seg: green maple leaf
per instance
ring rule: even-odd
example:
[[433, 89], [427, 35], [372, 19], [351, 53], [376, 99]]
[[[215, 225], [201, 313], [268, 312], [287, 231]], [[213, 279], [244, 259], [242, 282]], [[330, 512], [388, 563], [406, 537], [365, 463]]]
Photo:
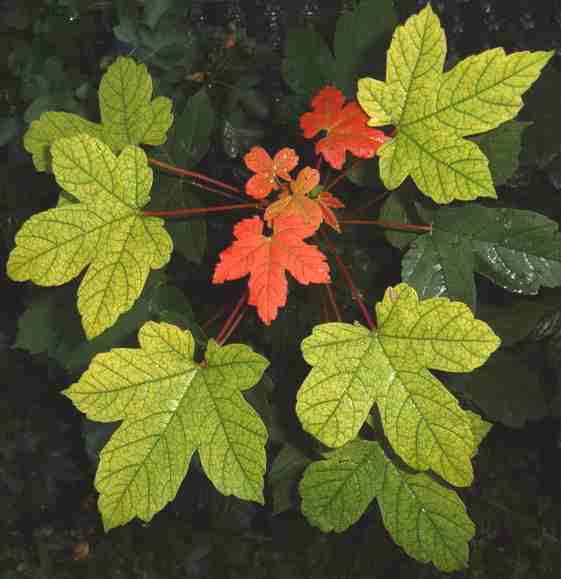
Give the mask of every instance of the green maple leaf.
[[139, 331], [140, 349], [116, 348], [107, 353], [97, 355], [79, 381], [63, 392], [91, 419], [102, 422], [123, 421], [101, 453], [95, 484], [100, 494], [99, 507], [106, 530], [124, 524], [136, 516], [147, 522], [176, 496], [179, 487], [186, 475], [193, 452], [198, 451], [203, 469], [216, 488], [223, 494], [263, 503], [263, 480], [266, 464], [265, 445], [268, 433], [260, 417], [240, 393], [258, 382], [268, 364], [267, 360], [243, 344], [232, 344], [221, 347], [212, 339], [208, 343], [204, 362], [194, 362], [195, 342], [191, 333], [166, 323], [146, 322]]
[[86, 336], [90, 339], [98, 335], [113, 324], [120, 314], [130, 309], [140, 294], [151, 269], [161, 268], [168, 262], [173, 246], [160, 218], [145, 217], [140, 209], [149, 202], [153, 171], [148, 167], [146, 154], [138, 147], [126, 146], [117, 158], [103, 142], [85, 134], [57, 140], [52, 147], [53, 171], [60, 186], [80, 201], [67, 204], [34, 215], [23, 224], [15, 238], [16, 245], [8, 258], [7, 271], [10, 278], [16, 281], [30, 280], [39, 285], [47, 286], [64, 284], [78, 275], [89, 266], [78, 290], [78, 306]]
[[84, 133], [103, 141], [117, 154], [127, 145], [137, 145], [142, 144], [159, 145], [165, 142], [167, 131], [174, 120], [171, 111], [172, 101], [165, 97], [158, 97], [152, 100], [152, 80], [144, 64], [135, 64], [134, 60], [120, 56], [108, 69], [101, 80], [99, 92], [101, 124], [91, 122], [73, 113], [47, 111], [37, 120], [32, 122], [24, 137], [24, 148], [32, 154], [34, 165], [38, 171], [50, 170], [51, 159], [50, 148], [57, 139], [73, 136]]
[[542, 69], [553, 55], [554, 51], [518, 52], [508, 55], [500, 47], [466, 58], [447, 72], [443, 70], [446, 52], [446, 39], [438, 17], [429, 5], [396, 29], [387, 57], [386, 82], [364, 77], [359, 80], [357, 99], [370, 118], [369, 126], [393, 124], [397, 130], [396, 136], [378, 150], [381, 178], [388, 189], [396, 189], [409, 174], [420, 190], [439, 203], [449, 203], [455, 199], [470, 200], [479, 197], [497, 197], [486, 157], [477, 144], [462, 137], [486, 132], [515, 117], [522, 106], [521, 96], [538, 77]]
[[463, 301], [475, 310], [476, 298], [474, 272], [478, 272], [509, 291], [527, 294], [536, 294], [541, 287], [557, 287], [561, 285], [561, 237], [558, 224], [544, 216], [531, 211], [503, 208], [489, 208], [474, 203], [454, 208], [450, 207], [442, 208], [435, 213], [431, 234], [417, 237], [404, 257], [402, 264], [402, 279], [416, 289], [422, 297], [445, 295]]
[[422, 562], [432, 561], [435, 566], [444, 571], [453, 571], [466, 567], [469, 554], [468, 542], [474, 536], [475, 528], [461, 500], [455, 492], [444, 487], [424, 473], [410, 474], [398, 468], [386, 455], [378, 443], [364, 440], [357, 440], [340, 449], [327, 454], [327, 460], [316, 461], [307, 467], [299, 486], [303, 512], [310, 522], [325, 532], [332, 531], [341, 532], [359, 519], [373, 499], [377, 498], [385, 525], [395, 542], [402, 547], [409, 555]]
[[404, 283], [387, 290], [382, 302], [377, 305], [378, 329], [371, 331], [359, 324], [329, 323], [316, 326], [312, 334], [301, 343], [305, 360], [313, 367], [298, 392], [296, 410], [303, 427], [327, 446], [338, 447], [356, 438], [374, 403], [378, 405], [385, 433], [394, 449], [407, 464], [420, 471], [430, 468], [452, 484], [465, 487], [473, 481], [471, 459], [476, 443], [469, 417], [452, 394], [429, 372], [428, 368], [453, 372], [467, 372], [482, 365], [499, 346], [500, 340], [484, 322], [475, 319], [467, 305], [444, 298], [434, 298], [420, 302], [414, 289]]

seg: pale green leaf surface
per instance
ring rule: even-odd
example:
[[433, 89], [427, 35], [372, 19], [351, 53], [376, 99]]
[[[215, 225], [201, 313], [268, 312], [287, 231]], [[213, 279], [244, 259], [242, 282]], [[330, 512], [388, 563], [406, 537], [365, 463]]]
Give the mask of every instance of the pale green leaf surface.
[[477, 414], [469, 410], [466, 410], [470, 423], [475, 442], [475, 444], [472, 457], [476, 454], [480, 445], [483, 440], [487, 435], [492, 428], [493, 424], [483, 419]]
[[103, 141], [103, 126], [89, 121], [73, 113], [48, 111], [42, 114], [40, 118], [32, 122], [23, 139], [25, 149], [32, 154], [35, 167], [38, 171], [51, 171], [51, 160], [50, 147], [57, 139], [71, 137], [84, 133]]
[[490, 355], [498, 348], [500, 341], [487, 324], [474, 318], [473, 314], [466, 304], [452, 301], [446, 298], [434, 298], [420, 301], [414, 289], [403, 283], [386, 291], [382, 302], [376, 305], [378, 325], [378, 334], [386, 355], [390, 358], [416, 359], [418, 366], [453, 372], [468, 372], [484, 364]]
[[42, 114], [39, 119], [33, 121], [24, 136], [24, 148], [33, 155], [33, 161], [37, 171], [51, 171], [51, 157], [50, 148], [57, 139], [72, 137], [82, 133], [92, 136], [108, 145], [114, 153], [118, 153], [127, 145], [149, 144], [154, 145], [162, 144], [166, 139], [166, 133], [174, 120], [171, 111], [172, 101], [162, 96], [150, 101], [152, 94], [152, 80], [144, 65], [136, 65], [132, 59], [120, 56], [108, 69], [100, 84], [99, 94], [102, 124], [91, 122], [73, 113], [48, 111]]
[[131, 58], [119, 57], [109, 68], [100, 83], [99, 93], [101, 118], [109, 141], [121, 148], [127, 145], [137, 145], [141, 143], [152, 145], [162, 144], [166, 139], [166, 133], [173, 121], [173, 116], [171, 112], [171, 100], [164, 97], [158, 97], [152, 100], [152, 80], [144, 64], [136, 64]]
[[268, 362], [242, 343], [221, 347], [212, 340], [208, 343], [205, 362], [199, 364], [193, 361], [194, 340], [190, 332], [165, 323], [148, 322], [139, 330], [139, 349], [118, 348], [96, 356], [80, 380], [64, 392], [88, 418], [104, 422], [123, 419], [123, 422], [101, 453], [95, 486], [100, 493], [99, 505], [106, 530], [124, 524], [136, 516], [147, 521], [173, 499], [187, 471], [192, 454], [198, 450], [204, 470], [217, 489], [224, 494], [263, 503], [263, 479], [266, 463], [265, 444], [267, 437], [266, 428], [256, 412], [243, 398], [241, 391], [250, 388], [258, 382]]
[[306, 469], [299, 485], [299, 492], [302, 498], [301, 510], [311, 524], [326, 532], [334, 531], [341, 532], [357, 522], [382, 487], [384, 468], [383, 454], [378, 443], [367, 441], [355, 441], [329, 454], [328, 460], [321, 460], [311, 463]]
[[378, 150], [381, 178], [388, 189], [396, 189], [409, 174], [420, 190], [438, 203], [445, 204], [457, 199], [470, 200], [480, 197], [497, 197], [487, 158], [476, 144], [461, 137], [487, 131], [516, 116], [522, 104], [521, 96], [537, 78], [554, 52], [518, 52], [507, 56], [501, 48], [489, 50], [460, 62], [449, 72], [443, 73], [442, 69], [446, 51], [446, 41], [437, 16], [428, 5], [395, 31], [388, 55], [385, 83], [369, 78], [359, 79], [357, 99], [369, 116], [371, 126], [394, 124], [397, 131], [395, 137]]
[[298, 392], [296, 410], [303, 427], [327, 446], [340, 447], [356, 437], [374, 402], [378, 404], [385, 432], [397, 453], [412, 467], [424, 470], [430, 468], [452, 483], [461, 486], [470, 485], [473, 475], [470, 459], [474, 444], [469, 419], [456, 400], [427, 369], [431, 368], [465, 373], [482, 365], [501, 342], [486, 324], [474, 319], [467, 305], [444, 298], [435, 298], [419, 302], [416, 292], [404, 283], [387, 290], [382, 302], [377, 305], [378, 329], [370, 332], [359, 324], [331, 323], [316, 326], [312, 334], [301, 343], [305, 360], [313, 367]]
[[307, 467], [299, 486], [303, 512], [310, 523], [325, 532], [332, 531], [341, 532], [357, 521], [375, 497], [378, 501], [385, 526], [394, 540], [399, 545], [411, 556], [422, 562], [431, 562], [442, 571], [453, 571], [466, 567], [469, 554], [468, 542], [474, 537], [475, 527], [458, 495], [425, 474], [409, 474], [398, 468], [386, 455], [377, 442], [356, 440], [344, 447], [326, 454], [327, 460], [316, 461]]
[[465, 506], [455, 492], [444, 487], [424, 473], [410, 474], [399, 469], [386, 458], [386, 465], [381, 489], [378, 493], [377, 497], [385, 526], [395, 542], [399, 545], [412, 557], [422, 562], [431, 562], [442, 571], [450, 572], [466, 567], [469, 556], [469, 542], [475, 534], [475, 526], [467, 514]]
[[149, 199], [152, 176], [145, 153], [137, 147], [126, 147], [117, 159], [104, 143], [84, 133], [70, 138], [58, 139], [52, 147], [53, 169], [58, 182], [64, 189], [79, 199], [80, 203], [66, 205], [34, 215], [22, 227], [16, 236], [16, 246], [10, 255], [7, 268], [9, 277], [18, 281], [30, 280], [40, 285], [61, 285], [79, 274], [86, 266], [90, 265], [78, 291], [78, 304], [87, 338], [91, 339], [113, 324], [120, 314], [130, 309], [140, 294], [150, 270], [163, 267], [169, 259], [172, 249], [172, 242], [160, 219], [152, 217], [144, 217], [140, 209]]

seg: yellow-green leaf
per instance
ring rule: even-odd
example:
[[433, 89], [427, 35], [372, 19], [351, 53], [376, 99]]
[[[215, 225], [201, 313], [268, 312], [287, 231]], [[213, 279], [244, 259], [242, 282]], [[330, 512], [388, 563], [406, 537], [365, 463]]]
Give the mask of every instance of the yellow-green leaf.
[[396, 452], [411, 467], [422, 470], [431, 469], [456, 486], [468, 486], [473, 478], [471, 459], [476, 443], [469, 417], [451, 393], [429, 372], [428, 368], [459, 372], [466, 372], [482, 365], [499, 346], [500, 340], [484, 322], [474, 319], [472, 311], [464, 304], [441, 297], [420, 301], [414, 289], [403, 283], [387, 290], [382, 302], [377, 305], [378, 328], [371, 332], [359, 324], [331, 323], [316, 326], [312, 334], [301, 343], [305, 360], [313, 367], [298, 392], [296, 410], [303, 427], [327, 446], [336, 447], [342, 446], [356, 437], [374, 403], [378, 405], [385, 433]]
[[487, 131], [516, 116], [522, 105], [521, 96], [537, 78], [554, 52], [519, 52], [507, 55], [501, 47], [466, 58], [445, 74], [443, 68], [446, 51], [446, 40], [438, 18], [428, 5], [396, 30], [388, 53], [386, 82], [368, 78], [359, 79], [357, 100], [370, 117], [369, 125], [374, 126], [393, 124], [396, 128], [396, 136], [378, 150], [381, 178], [388, 189], [396, 189], [409, 174], [420, 190], [438, 203], [449, 203], [455, 199], [470, 200], [479, 197], [496, 197], [488, 160], [477, 144], [462, 137]]
[[299, 491], [302, 498], [301, 508], [308, 521], [325, 532], [333, 531], [342, 532], [357, 521], [380, 490], [383, 482], [384, 463], [381, 459], [382, 453], [378, 443], [367, 441], [353, 441], [346, 446], [329, 454], [327, 460], [315, 461], [308, 466], [299, 485]]
[[51, 171], [51, 157], [50, 148], [57, 139], [70, 137], [83, 133], [92, 136], [108, 145], [114, 153], [118, 153], [127, 145], [137, 145], [141, 144], [158, 145], [166, 141], [166, 133], [173, 121], [172, 102], [169, 98], [161, 97], [152, 100], [152, 80], [144, 65], [137, 65], [131, 58], [119, 57], [108, 69], [101, 81], [99, 92], [101, 115], [101, 124], [91, 122], [73, 113], [48, 111], [42, 114], [39, 119], [33, 121], [24, 136], [24, 148], [33, 155], [33, 161], [37, 171]]
[[173, 116], [171, 112], [171, 100], [164, 97], [158, 97], [152, 100], [152, 80], [144, 64], [136, 64], [131, 58], [120, 57], [109, 67], [100, 84], [99, 93], [101, 119], [105, 129], [108, 141], [121, 148], [128, 144], [135, 145], [142, 143], [153, 145], [160, 145], [166, 141], [166, 133], [173, 121]]
[[148, 167], [145, 153], [137, 147], [127, 146], [117, 158], [105, 143], [85, 134], [57, 140], [52, 147], [53, 167], [57, 183], [81, 202], [62, 206], [36, 214], [26, 221], [16, 236], [16, 246], [11, 253], [7, 265], [8, 276], [17, 281], [30, 280], [39, 285], [60, 285], [75, 277], [89, 265], [78, 291], [78, 306], [86, 335], [90, 339], [98, 335], [113, 324], [120, 314], [130, 309], [140, 294], [151, 269], [161, 268], [168, 262], [172, 249], [172, 241], [159, 218], [144, 216], [141, 209], [149, 200], [152, 181], [152, 170]]
[[63, 392], [91, 419], [104, 422], [124, 420], [101, 453], [95, 484], [100, 494], [99, 507], [106, 530], [124, 524], [136, 516], [147, 522], [174, 498], [187, 472], [192, 455], [197, 450], [206, 474], [221, 493], [263, 503], [263, 480], [266, 464], [265, 446], [267, 435], [265, 424], [241, 393], [258, 382], [268, 364], [267, 360], [243, 344], [233, 344], [221, 347], [211, 339], [208, 344], [204, 363], [196, 363], [193, 359], [195, 344], [191, 333], [166, 323], [146, 322], [139, 332], [140, 349], [116, 348], [107, 353], [97, 355], [79, 381]]
[[424, 473], [412, 474], [402, 471], [386, 458], [386, 462], [382, 487], [378, 493], [377, 497], [385, 526], [395, 542], [399, 545], [412, 557], [422, 562], [431, 562], [442, 571], [450, 572], [466, 567], [469, 556], [469, 542], [475, 534], [475, 527], [457, 493], [444, 487]]
[[48, 111], [42, 114], [39, 119], [32, 122], [23, 139], [24, 148], [32, 154], [35, 167], [38, 171], [51, 171], [51, 161], [50, 146], [58, 139], [73, 136], [84, 133], [103, 141], [103, 127], [99, 124], [91, 122], [73, 113]]
[[374, 498], [378, 500], [384, 524], [394, 540], [399, 545], [411, 556], [422, 562], [431, 562], [442, 571], [454, 571], [466, 566], [469, 553], [468, 543], [475, 533], [474, 525], [458, 495], [425, 474], [408, 474], [387, 458], [379, 443], [357, 439], [340, 449], [327, 453], [326, 460], [315, 461], [307, 467], [299, 486], [303, 512], [310, 523], [325, 532], [331, 531], [342, 532], [360, 518]]

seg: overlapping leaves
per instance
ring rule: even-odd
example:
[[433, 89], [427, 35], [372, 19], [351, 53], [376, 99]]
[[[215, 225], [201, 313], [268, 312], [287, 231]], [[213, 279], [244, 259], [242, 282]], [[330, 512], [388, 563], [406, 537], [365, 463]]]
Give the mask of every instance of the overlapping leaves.
[[465, 487], [473, 481], [471, 458], [475, 445], [470, 418], [442, 383], [429, 372], [429, 368], [454, 372], [467, 372], [482, 365], [499, 346], [500, 340], [485, 323], [475, 319], [467, 305], [441, 298], [419, 301], [414, 289], [403, 283], [386, 291], [383, 301], [377, 305], [378, 329], [370, 331], [359, 324], [329, 323], [316, 326], [312, 335], [301, 342], [304, 359], [313, 367], [298, 392], [296, 410], [303, 427], [322, 442], [330, 447], [339, 447], [356, 438], [374, 403], [378, 406], [386, 436], [395, 450], [408, 465], [419, 470], [431, 469], [452, 484]]
[[77, 199], [80, 203], [70, 203], [36, 214], [23, 224], [15, 239], [16, 245], [9, 257], [7, 268], [8, 275], [15, 281], [30, 281], [43, 286], [60, 285], [72, 279], [88, 268], [78, 290], [78, 306], [86, 336], [90, 339], [98, 335], [113, 324], [120, 314], [130, 309], [140, 294], [151, 269], [161, 268], [168, 262], [172, 249], [172, 241], [159, 218], [144, 216], [140, 209], [149, 202], [153, 171], [148, 166], [145, 153], [138, 147], [127, 145], [117, 158], [103, 142], [85, 134], [59, 139], [52, 146], [52, 166], [58, 184]]
[[243, 344], [233, 344], [221, 347], [213, 340], [208, 341], [204, 363], [195, 363], [194, 358], [195, 342], [190, 332], [165, 323], [148, 322], [139, 330], [140, 349], [119, 348], [97, 355], [79, 381], [63, 392], [91, 419], [102, 422], [123, 421], [101, 453], [95, 484], [100, 494], [99, 505], [106, 530], [124, 524], [136, 516], [147, 522], [170, 501], [174, 498], [188, 470], [192, 455], [197, 451], [206, 474], [221, 493], [263, 503], [263, 479], [266, 463], [265, 444], [268, 434], [261, 419], [240, 393], [258, 382], [268, 364], [267, 360]]
[[364, 440], [358, 440], [327, 454], [325, 460], [317, 461], [308, 466], [299, 487], [302, 498], [302, 510], [310, 522], [325, 532], [332, 531], [341, 532], [357, 521], [375, 497], [378, 501], [384, 523], [395, 542], [411, 556], [422, 562], [432, 561], [442, 571], [453, 571], [466, 567], [469, 553], [468, 542], [474, 535], [475, 527], [457, 493], [444, 487], [424, 473], [412, 474], [403, 471], [390, 461], [378, 443]]
[[359, 82], [358, 101], [370, 117], [370, 126], [395, 125], [397, 135], [379, 149], [381, 177], [388, 189], [396, 189], [409, 174], [421, 191], [439, 203], [449, 203], [455, 199], [470, 200], [479, 197], [497, 197], [487, 159], [477, 144], [462, 137], [485, 132], [516, 116], [522, 105], [521, 96], [537, 78], [554, 52], [519, 52], [508, 55], [500, 47], [466, 58], [444, 74], [443, 68], [446, 52], [446, 38], [438, 18], [428, 5], [395, 31], [387, 57], [386, 82], [364, 77]]
[[152, 80], [144, 64], [136, 64], [131, 58], [119, 57], [108, 69], [101, 81], [99, 91], [101, 124], [91, 122], [73, 113], [50, 111], [42, 114], [38, 120], [32, 122], [24, 138], [24, 145], [27, 151], [32, 153], [35, 166], [38, 171], [50, 170], [51, 159], [50, 148], [57, 139], [85, 133], [106, 143], [114, 153], [118, 153], [127, 145], [137, 145], [141, 144], [158, 145], [166, 141], [166, 133], [173, 121], [171, 110], [172, 101], [165, 97], [152, 98]]

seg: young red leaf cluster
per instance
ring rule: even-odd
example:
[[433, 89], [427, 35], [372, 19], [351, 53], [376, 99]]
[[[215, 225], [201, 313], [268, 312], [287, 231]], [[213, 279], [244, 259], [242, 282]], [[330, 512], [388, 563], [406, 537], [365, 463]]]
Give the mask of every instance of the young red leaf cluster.
[[[235, 241], [221, 253], [213, 277], [213, 283], [222, 283], [249, 275], [249, 304], [256, 306], [258, 314], [266, 325], [276, 318], [279, 307], [285, 305], [287, 296], [287, 270], [302, 284], [330, 282], [329, 269], [325, 256], [317, 247], [303, 242], [320, 227], [323, 221], [340, 233], [340, 227], [333, 209], [345, 207], [342, 202], [320, 186], [320, 172], [312, 167], [303, 167], [294, 180], [290, 173], [298, 165], [299, 157], [293, 149], [283, 148], [272, 157], [261, 147], [254, 147], [243, 157], [247, 168], [255, 173], [246, 183], [245, 190], [248, 196], [262, 201], [273, 191], [278, 191], [278, 198], [266, 207], [263, 221], [259, 216], [242, 220], [234, 228]], [[344, 95], [336, 88], [328, 86], [321, 90], [311, 101], [312, 111], [301, 116], [300, 124], [306, 138], [312, 138], [323, 129], [328, 135], [316, 143], [315, 149], [333, 168], [342, 169], [347, 150], [358, 157], [367, 158], [374, 156], [377, 150], [388, 138], [380, 131], [367, 126], [368, 117], [355, 101], [345, 104]], [[265, 223], [273, 230], [270, 236], [262, 234]]]
[[323, 157], [333, 168], [342, 169], [347, 151], [360, 158], [372, 158], [380, 146], [389, 138], [380, 130], [367, 126], [368, 116], [355, 101], [344, 104], [345, 100], [343, 93], [334, 87], [326, 86], [311, 101], [313, 112], [304, 113], [300, 119], [300, 125], [305, 138], [313, 138], [322, 130], [326, 131], [327, 135], [316, 143], [315, 152]]

